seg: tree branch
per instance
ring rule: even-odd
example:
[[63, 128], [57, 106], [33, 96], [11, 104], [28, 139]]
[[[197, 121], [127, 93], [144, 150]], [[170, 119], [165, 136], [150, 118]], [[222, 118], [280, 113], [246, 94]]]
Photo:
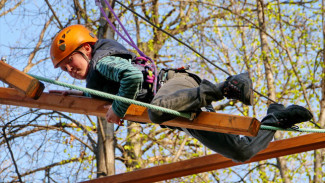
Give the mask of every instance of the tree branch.
[[[21, 175], [22, 177], [35, 173], [39, 171], [47, 170], [52, 168], [56, 166], [59, 166], [67, 164], [72, 162], [76, 162], [82, 160], [92, 160], [96, 159], [92, 156], [86, 156], [88, 157], [73, 158], [66, 160], [62, 160], [62, 161], [51, 164], [50, 165], [35, 169], [35, 170], [30, 171], [26, 172]], [[16, 179], [17, 181], [17, 177], [13, 177], [15, 181]]]
[[[39, 37], [38, 43], [36, 45], [34, 49], [29, 56], [28, 61], [28, 63], [23, 70], [23, 72], [27, 73], [27, 72], [36, 64], [32, 63], [32, 61], [34, 58], [36, 54], [40, 49], [41, 43], [42, 45], [44, 35], [46, 30], [50, 24], [53, 19], [53, 16], [50, 17], [50, 18], [45, 24], [43, 28]], [[38, 61], [37, 63], [39, 63]]]
[[[21, 5], [24, 0], [19, 1], [16, 5], [13, 5], [15, 6], [9, 9], [10, 10], [5, 11], [0, 14], [0, 17], [5, 15], [13, 11], [18, 7]], [[8, 0], [1, 0], [0, 3], [0, 11], [2, 9], [7, 1]]]
[[95, 141], [90, 135], [86, 127], [77, 121], [73, 119], [61, 112], [57, 111], [56, 111], [57, 113], [67, 119], [69, 119], [69, 120], [77, 125], [77, 127], [81, 128], [83, 131], [87, 136], [92, 145], [93, 148], [91, 149], [96, 150], [97, 146], [97, 143]]
[[[90, 149], [92, 151], [94, 151], [94, 149], [86, 143], [82, 141], [82, 140], [66, 130], [62, 129], [66, 126], [61, 123], [57, 123], [56, 125], [47, 126], [35, 125], [27, 125], [33, 127], [35, 127], [31, 130], [27, 131], [17, 134], [11, 135], [11, 137], [5, 140], [12, 140], [19, 137], [23, 137], [43, 130], [47, 130], [51, 129], [63, 132], [67, 134], [80, 142]], [[26, 125], [16, 125], [13, 127], [17, 127], [21, 126], [26, 127]], [[0, 142], [0, 145], [4, 144], [5, 142], [1, 141], [3, 142]]]
[[60, 29], [63, 29], [64, 28], [61, 23], [56, 14], [52, 7], [48, 1], [49, 0], [45, 0], [45, 1], [50, 9], [53, 15], [57, 21], [58, 25], [59, 23]]
[[22, 182], [22, 179], [18, 169], [18, 167], [14, 157], [13, 153], [11, 149], [11, 146], [10, 145], [5, 131], [7, 126], [9, 123], [8, 123], [2, 128], [4, 139], [5, 137], [5, 141], [7, 145], [9, 152], [15, 168], [16, 173], [18, 176], [19, 181]]

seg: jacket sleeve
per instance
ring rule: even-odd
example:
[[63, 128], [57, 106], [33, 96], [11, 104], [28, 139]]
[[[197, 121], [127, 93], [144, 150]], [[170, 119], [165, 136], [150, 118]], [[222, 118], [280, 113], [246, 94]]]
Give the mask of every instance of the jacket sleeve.
[[[111, 56], [107, 56], [98, 61], [96, 65], [96, 69], [101, 74], [107, 79], [115, 81], [120, 83], [120, 87], [117, 94], [119, 96], [128, 98], [135, 99], [142, 86], [143, 78], [142, 72], [135, 67], [127, 60], [119, 57]], [[114, 112], [120, 117], [124, 117], [125, 114], [130, 104], [125, 103], [115, 100], [114, 99], [112, 106]]]

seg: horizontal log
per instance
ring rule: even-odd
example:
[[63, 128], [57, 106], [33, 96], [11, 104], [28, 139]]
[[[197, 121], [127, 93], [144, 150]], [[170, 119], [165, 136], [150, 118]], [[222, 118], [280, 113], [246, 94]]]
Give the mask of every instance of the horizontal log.
[[[4, 104], [44, 109], [91, 115], [100, 116], [104, 117], [106, 113], [107, 109], [104, 108], [105, 105], [110, 105], [110, 103], [106, 101], [86, 97], [78, 96], [65, 96], [57, 94], [44, 92], [38, 100], [33, 100], [25, 96], [16, 90], [11, 88], [0, 88], [0, 104]], [[202, 130], [236, 134], [251, 136], [256, 136], [260, 127], [260, 123], [256, 118], [242, 116], [207, 112], [202, 112], [192, 121], [180, 117], [170, 121], [164, 122], [163, 125], [195, 129]], [[151, 123], [148, 117], [148, 113], [146, 109], [142, 107], [132, 105], [129, 109], [124, 119], [136, 122], [140, 122]]]
[[250, 160], [244, 163], [235, 163], [230, 159], [222, 156], [218, 154], [214, 154], [206, 156], [163, 165], [158, 166], [150, 168], [142, 169], [131, 172], [119, 174], [111, 176], [86, 181], [83, 183], [104, 183], [108, 182], [113, 183], [141, 183], [161, 181], [170, 179], [214, 170], [221, 169], [244, 164], [268, 159], [298, 153], [304, 152], [321, 148], [325, 148], [325, 134], [309, 134], [301, 136], [283, 140], [275, 141], [270, 143], [267, 149], [263, 150]]
[[23, 93], [28, 97], [35, 99], [39, 98], [39, 97], [42, 93], [44, 89], [44, 84], [39, 81], [36, 79], [28, 75], [1, 61], [0, 62], [0, 80], [6, 83], [10, 86], [17, 89], [18, 90]]

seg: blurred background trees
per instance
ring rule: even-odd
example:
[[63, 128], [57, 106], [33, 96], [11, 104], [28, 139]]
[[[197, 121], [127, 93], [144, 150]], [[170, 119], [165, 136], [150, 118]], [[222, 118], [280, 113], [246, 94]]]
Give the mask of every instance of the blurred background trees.
[[[146, 1], [131, 0], [121, 2], [202, 54], [209, 59], [210, 63], [187, 47], [152, 26], [126, 9], [116, 2], [112, 5], [126, 28], [141, 50], [156, 61], [159, 68], [191, 65], [191, 70], [203, 78], [216, 82], [222, 82], [228, 75], [216, 68], [213, 64], [225, 69], [230, 75], [248, 71], [253, 81], [255, 90], [284, 105], [297, 104], [307, 107], [314, 115], [314, 121], [324, 129], [325, 90], [324, 75], [324, 1], [266, 1], [262, 0], [250, 1], [214, 1], [210, 0], [200, 1], [177, 0], [167, 1], [158, 0]], [[140, 125], [129, 121], [125, 127], [110, 126], [110, 136], [101, 133], [100, 120], [93, 116], [82, 115], [12, 106], [1, 105], [0, 125], [2, 129], [0, 136], [0, 182], [11, 182], [19, 180], [8, 147], [3, 136], [5, 131], [23, 182], [76, 182], [117, 173], [188, 159], [213, 153], [194, 139], [177, 130], [164, 129], [156, 125]], [[86, 82], [75, 80], [59, 70], [54, 68], [49, 58], [49, 47], [54, 36], [61, 28], [73, 24], [84, 24], [100, 37], [110, 37], [120, 42], [133, 51], [122, 39], [112, 32], [100, 16], [100, 12], [94, 1], [79, 0], [67, 1], [0, 0], [0, 56], [6, 57], [7, 63], [23, 71], [74, 84], [84, 86]], [[167, 182], [324, 182], [324, 151], [318, 150], [220, 170], [165, 181]], [[255, 104], [249, 107], [235, 101], [224, 100], [214, 103], [214, 107], [221, 112], [242, 115], [254, 116], [260, 119], [265, 115], [269, 101], [255, 93]], [[103, 135], [112, 141], [106, 148], [113, 147], [116, 155], [103, 157], [106, 163], [100, 168], [96, 159], [103, 144]], [[292, 132], [276, 132], [276, 139], [290, 138], [301, 134]], [[46, 90], [63, 88], [46, 83]], [[299, 127], [315, 127], [310, 123], [303, 123]], [[107, 162], [113, 159], [113, 164]], [[1, 87], [8, 87], [2, 83]]]

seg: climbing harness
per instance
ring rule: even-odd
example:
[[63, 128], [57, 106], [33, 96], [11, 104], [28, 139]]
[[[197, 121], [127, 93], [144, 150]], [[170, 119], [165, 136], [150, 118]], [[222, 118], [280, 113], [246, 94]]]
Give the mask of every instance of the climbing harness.
[[157, 88], [158, 87], [154, 88], [154, 84], [156, 76], [156, 72], [151, 60], [150, 60], [145, 57], [140, 57], [137, 57], [131, 62], [134, 66], [135, 67], [142, 72], [144, 80], [143, 86], [142, 86], [143, 88], [149, 90], [147, 91], [153, 93], [157, 92]]
[[161, 69], [158, 75], [158, 79], [157, 90], [158, 90], [166, 83], [168, 79], [172, 78], [175, 73], [187, 73], [192, 76], [193, 79], [198, 83], [202, 82], [201, 81], [198, 76], [195, 75], [188, 72], [187, 70], [189, 70], [190, 66], [188, 65], [187, 67], [183, 66], [179, 68], [165, 68]]

